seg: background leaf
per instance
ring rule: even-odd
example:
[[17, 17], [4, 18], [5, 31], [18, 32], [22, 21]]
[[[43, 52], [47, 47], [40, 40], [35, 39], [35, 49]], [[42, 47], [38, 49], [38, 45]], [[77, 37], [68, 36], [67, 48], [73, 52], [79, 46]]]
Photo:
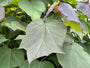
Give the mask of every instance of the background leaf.
[[0, 6], [5, 6], [12, 2], [12, 0], [0, 0]]
[[35, 60], [29, 65], [28, 61], [26, 61], [19, 67], [22, 68], [55, 68], [53, 64], [47, 61], [40, 62], [37, 60]]
[[32, 20], [39, 19], [41, 16], [42, 12], [46, 11], [45, 10], [45, 4], [41, 1], [35, 1], [31, 0], [33, 1], [25, 0], [20, 0], [18, 4], [20, 8], [24, 10], [30, 17], [31, 15]]
[[0, 68], [14, 68], [20, 65], [24, 62], [24, 52], [22, 50], [12, 49], [12, 50], [6, 47], [0, 47]]
[[64, 43], [64, 50], [66, 54], [62, 55], [61, 54], [57, 54], [57, 57], [59, 62], [63, 67], [64, 68], [89, 68], [90, 64], [90, 60], [89, 62], [90, 58], [90, 57], [87, 52], [84, 51], [83, 47], [80, 46], [80, 45], [70, 41], [69, 42], [67, 37], [67, 42]]
[[10, 28], [15, 31], [17, 29], [24, 30], [24, 32], [27, 24], [23, 22], [21, 22], [19, 18], [12, 16], [8, 17], [7, 17], [5, 22], [5, 26], [9, 27]]

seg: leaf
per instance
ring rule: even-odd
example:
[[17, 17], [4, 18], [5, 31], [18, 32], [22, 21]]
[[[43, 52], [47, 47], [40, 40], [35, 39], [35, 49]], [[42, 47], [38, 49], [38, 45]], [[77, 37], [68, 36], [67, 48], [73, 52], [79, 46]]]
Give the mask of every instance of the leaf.
[[66, 28], [64, 24], [58, 20], [52, 20], [48, 22], [44, 22], [42, 19], [38, 19], [38, 20], [33, 21], [27, 26], [26, 31], [26, 35], [24, 39], [23, 37], [21, 44], [19, 48], [22, 48], [26, 50], [27, 51], [27, 55], [29, 63], [33, 62], [31, 61], [33, 60], [40, 57], [50, 55], [48, 54], [55, 53], [63, 53], [62, 47], [63, 45], [64, 40], [66, 33]]
[[52, 1], [50, 0], [32, 0], [35, 1], [42, 1], [46, 6], [50, 3], [52, 3]]
[[80, 3], [78, 3], [76, 7], [78, 9], [82, 12], [89, 17], [90, 17], [90, 4]]
[[63, 67], [64, 68], [89, 68], [90, 66], [90, 57], [87, 52], [85, 52], [83, 47], [82, 47], [78, 44], [75, 43], [68, 40], [69, 36], [67, 39], [67, 42], [64, 43], [64, 50], [66, 54], [62, 55], [64, 54], [57, 54], [57, 57], [59, 62]]
[[5, 16], [5, 11], [4, 7], [0, 6], [0, 20], [4, 18]]
[[1, 6], [5, 6], [12, 2], [12, 0], [0, 0], [0, 4]]
[[86, 34], [89, 34], [89, 28], [88, 23], [83, 20], [81, 21], [84, 29], [83, 28], [83, 32]]
[[[82, 31], [81, 32], [80, 28], [77, 24], [77, 23], [70, 22], [66, 22], [66, 24], [72, 27], [73, 29], [70, 30], [70, 31], [78, 34], [81, 39], [83, 39], [83, 36], [87, 34], [89, 34], [89, 28], [88, 23], [83, 20], [80, 22], [82, 22], [83, 28], [83, 34]], [[77, 26], [77, 27], [76, 28], [76, 26]]]
[[90, 44], [86, 44], [85, 46], [84, 44], [84, 48], [86, 52], [90, 55]]
[[45, 21], [45, 18], [49, 15], [52, 10], [53, 12], [53, 10], [55, 6], [55, 4], [52, 4], [48, 10], [44, 18]]
[[32, 20], [39, 19], [41, 17], [42, 11], [43, 13], [46, 9], [44, 3], [41, 1], [35, 1], [31, 0], [33, 1], [25, 0], [20, 0], [18, 4], [20, 8], [24, 10], [30, 17], [31, 15]]
[[25, 61], [24, 58], [24, 52], [22, 50], [12, 49], [12, 50], [6, 47], [0, 47], [0, 68], [14, 68], [20, 65]]
[[66, 16], [68, 21], [71, 21], [80, 22], [76, 14], [71, 6], [72, 5], [70, 5], [66, 3], [61, 3], [63, 4], [60, 4], [59, 8], [58, 8], [60, 12], [64, 14]]
[[25, 27], [21, 25], [18, 21], [13, 21], [7, 25], [9, 27], [15, 31], [16, 29], [20, 29], [25, 31]]
[[38, 60], [34, 60], [30, 65], [30, 67], [29, 67], [29, 63], [27, 61], [23, 62], [25, 63], [21, 65], [20, 68], [50, 68], [55, 68], [53, 64], [47, 61], [39, 62]]
[[26, 23], [23, 22], [21, 23], [20, 19], [19, 19], [16, 17], [11, 16], [6, 18], [5, 26], [9, 27], [10, 28], [15, 31], [17, 29], [24, 30], [25, 32], [25, 29], [26, 25], [22, 25]]
[[72, 5], [70, 5], [66, 3], [61, 3], [63, 4], [60, 4], [59, 8], [58, 8], [60, 12], [64, 14], [66, 17], [68, 21], [74, 21], [78, 23], [82, 30], [83, 32], [83, 27], [76, 14], [71, 6]]
[[71, 27], [70, 32], [74, 32], [75, 33], [79, 36], [82, 41], [84, 34], [85, 33], [83, 33], [72, 28]]
[[78, 3], [77, 0], [65, 0], [63, 1], [69, 2], [73, 4], [77, 4]]
[[82, 32], [81, 28], [80, 28], [79, 24], [74, 21], [67, 21], [66, 18], [64, 22], [66, 26], [70, 26], [71, 27], [77, 31]]
[[0, 36], [0, 43], [1, 43], [7, 40], [1, 33]]

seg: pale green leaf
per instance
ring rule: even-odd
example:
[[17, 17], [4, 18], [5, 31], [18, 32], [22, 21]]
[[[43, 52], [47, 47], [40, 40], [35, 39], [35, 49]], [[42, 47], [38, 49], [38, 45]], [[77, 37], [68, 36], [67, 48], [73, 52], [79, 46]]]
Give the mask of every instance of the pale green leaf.
[[10, 28], [15, 31], [17, 29], [24, 30], [25, 31], [26, 24], [25, 26], [24, 24], [26, 23], [19, 21], [21, 20], [16, 17], [12, 16], [6, 18], [5, 26], [9, 27]]
[[37, 58], [44, 56], [46, 56], [52, 53], [63, 53], [62, 47], [63, 45], [64, 40], [66, 33], [66, 28], [64, 24], [58, 20], [52, 20], [48, 22], [45, 22], [41, 19], [36, 20], [32, 21], [27, 27], [26, 30], [26, 35], [22, 40], [20, 47], [21, 48], [26, 49], [27, 53], [27, 55], [29, 63], [31, 63], [31, 61]]
[[41, 16], [42, 12], [46, 11], [45, 10], [45, 4], [41, 1], [35, 1], [31, 0], [33, 1], [25, 0], [20, 0], [18, 4], [20, 8], [24, 10], [30, 17], [31, 15], [32, 20], [39, 19]]
[[[57, 54], [57, 57], [59, 62], [63, 67], [64, 68], [90, 68], [90, 57], [86, 51], [85, 53], [83, 46], [82, 48], [79, 44], [73, 43], [75, 42], [68, 41], [68, 38], [67, 39], [68, 42], [65, 42], [64, 44], [64, 48], [65, 54]], [[68, 45], [68, 43], [69, 43], [69, 44]]]
[[0, 68], [14, 68], [20, 65], [24, 62], [24, 52], [22, 50], [12, 49], [12, 50], [6, 47], [0, 47]]

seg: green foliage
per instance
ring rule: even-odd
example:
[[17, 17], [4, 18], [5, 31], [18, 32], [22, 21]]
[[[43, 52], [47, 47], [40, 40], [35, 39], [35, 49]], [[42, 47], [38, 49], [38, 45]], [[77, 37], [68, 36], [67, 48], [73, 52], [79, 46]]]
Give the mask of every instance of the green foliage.
[[[86, 4], [78, 1], [78, 0], [0, 0], [0, 68], [89, 68], [90, 66], [90, 17], [90, 11], [89, 7], [90, 3]], [[79, 0], [81, 1], [83, 1], [84, 0]]]

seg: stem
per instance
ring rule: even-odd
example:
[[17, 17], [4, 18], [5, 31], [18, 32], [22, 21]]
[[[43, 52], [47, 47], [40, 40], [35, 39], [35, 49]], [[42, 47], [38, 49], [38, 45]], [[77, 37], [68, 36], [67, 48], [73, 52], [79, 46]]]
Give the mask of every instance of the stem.
[[47, 58], [47, 56], [43, 58], [40, 62], [41, 62]]

